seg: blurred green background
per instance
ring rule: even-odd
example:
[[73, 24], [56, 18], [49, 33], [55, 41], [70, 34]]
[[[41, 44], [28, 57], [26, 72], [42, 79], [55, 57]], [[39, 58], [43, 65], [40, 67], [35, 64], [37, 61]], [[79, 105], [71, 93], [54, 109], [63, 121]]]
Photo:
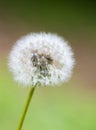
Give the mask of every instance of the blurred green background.
[[35, 93], [30, 105], [22, 130], [83, 130], [96, 130], [96, 48], [96, 5], [94, 1], [49, 1], [42, 1], [37, 0], [33, 1], [25, 0], [18, 1], [8, 0], [0, 1], [0, 130], [16, 130], [28, 93], [30, 88], [24, 88], [17, 83], [13, 81], [13, 78], [11, 74], [8, 70], [8, 56], [13, 45], [15, 41], [23, 35], [32, 32], [43, 32], [41, 31], [57, 33], [67, 39], [72, 47], [75, 54], [76, 63], [74, 71], [73, 76], [70, 81], [62, 86], [55, 88], [50, 88], [52, 87], [46, 88], [44, 87], [36, 89]]

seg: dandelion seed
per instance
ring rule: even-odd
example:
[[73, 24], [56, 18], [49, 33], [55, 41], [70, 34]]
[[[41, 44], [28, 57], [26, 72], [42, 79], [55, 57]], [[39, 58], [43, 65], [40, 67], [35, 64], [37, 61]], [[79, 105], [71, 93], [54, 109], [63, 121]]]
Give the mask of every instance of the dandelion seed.
[[26, 86], [34, 86], [38, 83], [39, 83], [44, 86], [51, 85], [57, 85], [66, 81], [71, 77], [72, 72], [74, 64], [74, 62], [73, 53], [71, 48], [65, 40], [61, 37], [54, 34], [48, 33], [32, 33], [28, 35], [23, 37], [16, 42], [10, 54], [9, 59], [9, 67], [10, 69], [13, 73], [15, 80], [22, 84]]

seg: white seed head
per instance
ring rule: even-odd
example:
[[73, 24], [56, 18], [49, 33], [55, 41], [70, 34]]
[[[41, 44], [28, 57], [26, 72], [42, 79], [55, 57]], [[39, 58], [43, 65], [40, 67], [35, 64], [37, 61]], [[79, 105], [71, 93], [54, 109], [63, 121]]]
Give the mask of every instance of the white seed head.
[[70, 78], [74, 64], [73, 52], [72, 52], [71, 48], [68, 44], [63, 38], [58, 36], [54, 34], [48, 33], [32, 33], [28, 35], [23, 37], [16, 42], [15, 45], [14, 45], [9, 57], [9, 67], [10, 69], [13, 73], [15, 80], [22, 84], [26, 86], [33, 86], [37, 83], [47, 86], [50, 85], [57, 85], [66, 81]]

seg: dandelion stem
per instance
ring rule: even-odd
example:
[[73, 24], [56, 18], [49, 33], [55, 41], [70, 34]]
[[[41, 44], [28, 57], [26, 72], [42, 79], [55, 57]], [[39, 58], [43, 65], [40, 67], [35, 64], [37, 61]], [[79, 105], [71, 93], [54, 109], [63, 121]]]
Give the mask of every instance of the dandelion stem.
[[25, 105], [24, 110], [21, 117], [20, 122], [18, 126], [18, 129], [16, 130], [21, 130], [21, 128], [22, 128], [25, 117], [28, 110], [29, 105], [34, 92], [36, 86], [35, 86], [33, 87], [32, 87], [29, 93], [27, 101]]

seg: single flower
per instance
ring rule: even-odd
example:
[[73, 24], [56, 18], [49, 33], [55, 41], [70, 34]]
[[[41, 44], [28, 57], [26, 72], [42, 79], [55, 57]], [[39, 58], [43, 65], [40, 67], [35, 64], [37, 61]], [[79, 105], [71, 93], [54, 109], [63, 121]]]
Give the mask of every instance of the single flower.
[[74, 64], [74, 59], [72, 50], [68, 43], [61, 37], [55, 34], [47, 33], [32, 33], [25, 36], [23, 37], [16, 42], [11, 51], [9, 58], [9, 67], [10, 69], [13, 73], [15, 80], [24, 85], [25, 86], [34, 86], [38, 83], [44, 86], [53, 85], [57, 85], [66, 81], [69, 79], [72, 73], [73, 68]]

